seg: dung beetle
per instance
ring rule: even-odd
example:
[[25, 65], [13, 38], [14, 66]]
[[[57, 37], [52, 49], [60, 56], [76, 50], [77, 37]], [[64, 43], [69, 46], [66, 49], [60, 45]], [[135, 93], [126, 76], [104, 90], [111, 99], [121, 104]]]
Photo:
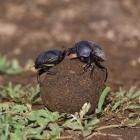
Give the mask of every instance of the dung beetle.
[[105, 70], [106, 72], [106, 76], [105, 81], [107, 80], [108, 74], [107, 68], [102, 65], [101, 62], [105, 61], [106, 59], [105, 54], [102, 48], [97, 44], [95, 42], [83, 40], [84, 41], [80, 41], [75, 44], [74, 47], [70, 48], [67, 49], [67, 54], [73, 58], [77, 58], [81, 61], [87, 64], [84, 67], [84, 72], [88, 70], [88, 67], [89, 69], [92, 65], [92, 71], [93, 73], [93, 67], [94, 69], [93, 63], [100, 68]]
[[39, 54], [36, 59], [35, 61], [35, 65], [34, 66], [36, 70], [37, 68], [37, 80], [40, 84], [40, 77], [42, 74], [46, 72], [48, 74], [53, 74], [51, 75], [55, 74], [54, 72], [50, 71], [51, 68], [56, 65], [60, 63], [64, 58], [66, 53], [65, 50], [63, 51], [56, 49], [52, 49], [48, 50]]

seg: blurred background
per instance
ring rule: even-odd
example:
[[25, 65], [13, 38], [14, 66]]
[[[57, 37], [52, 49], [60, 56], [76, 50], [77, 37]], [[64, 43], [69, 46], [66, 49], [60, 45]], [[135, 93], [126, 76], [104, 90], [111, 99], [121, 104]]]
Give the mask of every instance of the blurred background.
[[[70, 47], [76, 42], [80, 40], [91, 40], [96, 42], [102, 46], [106, 53], [107, 57], [106, 65], [108, 66], [109, 72], [108, 85], [115, 89], [121, 86], [127, 88], [133, 85], [140, 86], [140, 0], [76, 0], [16, 0], [0, 0], [0, 54], [5, 55], [10, 59], [15, 58], [19, 60], [20, 64], [24, 67], [29, 60], [34, 60], [39, 53], [49, 48], [65, 48]], [[11, 76], [4, 75], [0, 75], [0, 84], [3, 84], [9, 81], [12, 81], [16, 83], [28, 84], [36, 81], [36, 75], [31, 71], [24, 71], [21, 75]]]

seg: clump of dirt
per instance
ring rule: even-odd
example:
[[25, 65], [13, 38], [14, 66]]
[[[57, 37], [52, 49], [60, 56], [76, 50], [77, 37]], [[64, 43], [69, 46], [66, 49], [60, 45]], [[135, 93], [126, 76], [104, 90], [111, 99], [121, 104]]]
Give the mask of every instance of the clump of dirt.
[[48, 108], [53, 111], [65, 112], [72, 113], [79, 112], [84, 103], [89, 102], [91, 103], [91, 108], [90, 113], [94, 111], [98, 102], [99, 97], [102, 90], [104, 86], [105, 77], [106, 75], [105, 71], [99, 68], [95, 67], [95, 68], [92, 75], [90, 75], [92, 71], [88, 70], [88, 71], [83, 73], [83, 63], [78, 60], [71, 60], [67, 58], [65, 60], [54, 68], [51, 70], [56, 71], [57, 71], [56, 75], [46, 75], [41, 85], [41, 95], [44, 103], [47, 107]]

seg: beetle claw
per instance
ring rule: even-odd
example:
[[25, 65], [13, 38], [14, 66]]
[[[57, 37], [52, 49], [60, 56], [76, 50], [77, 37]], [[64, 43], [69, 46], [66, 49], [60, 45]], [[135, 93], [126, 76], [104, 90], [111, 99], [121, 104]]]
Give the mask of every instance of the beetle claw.
[[86, 71], [93, 65], [89, 64], [85, 64], [87, 65], [83, 66], [84, 68], [84, 72], [88, 72]]
[[82, 67], [84, 67], [82, 68], [86, 67], [87, 64], [84, 64]]

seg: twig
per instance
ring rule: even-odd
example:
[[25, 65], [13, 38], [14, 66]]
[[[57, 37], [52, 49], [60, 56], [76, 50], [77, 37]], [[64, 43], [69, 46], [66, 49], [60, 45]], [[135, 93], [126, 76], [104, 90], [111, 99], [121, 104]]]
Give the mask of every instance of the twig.
[[96, 132], [94, 133], [87, 138], [87, 140], [94, 136], [99, 136], [97, 135], [105, 136], [118, 137], [122, 137], [122, 135], [112, 134], [106, 133]]
[[116, 128], [124, 126], [121, 124], [115, 124], [113, 125], [102, 126], [98, 128], [96, 128], [96, 131], [99, 131], [105, 129], [112, 128]]

